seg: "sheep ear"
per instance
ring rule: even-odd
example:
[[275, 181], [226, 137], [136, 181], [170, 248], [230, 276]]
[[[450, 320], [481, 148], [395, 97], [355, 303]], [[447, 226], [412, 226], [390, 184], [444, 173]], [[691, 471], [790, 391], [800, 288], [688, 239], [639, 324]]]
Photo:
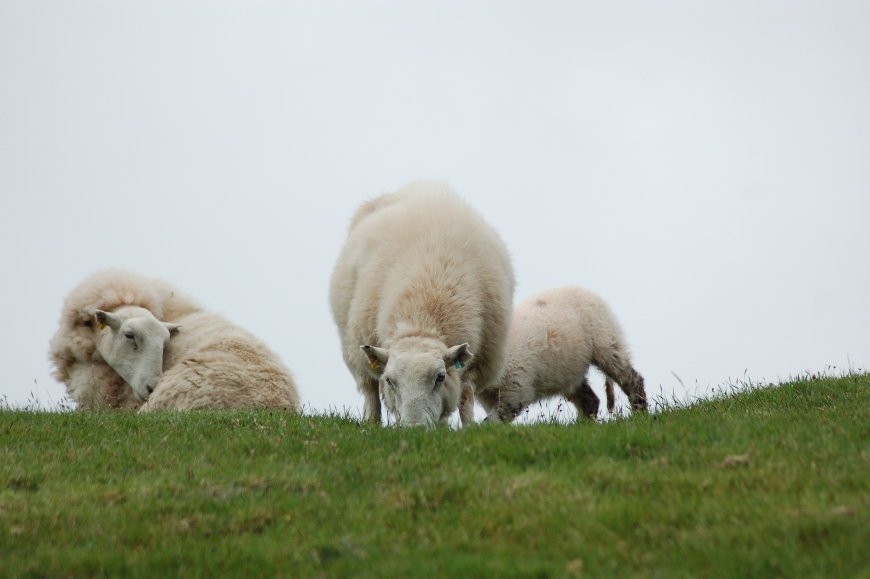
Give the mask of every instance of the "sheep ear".
[[389, 351], [386, 349], [376, 347], [368, 345], [362, 345], [360, 348], [366, 356], [368, 361], [367, 365], [371, 375], [376, 379], [380, 379], [389, 358]]
[[121, 320], [112, 314], [101, 310], [96, 310], [94, 315], [96, 321], [97, 327], [101, 329], [108, 326], [116, 331], [121, 327]]
[[444, 358], [445, 363], [448, 367], [452, 366], [457, 369], [460, 369], [466, 366], [472, 360], [474, 356], [469, 350], [469, 346], [468, 342], [449, 348]]
[[177, 335], [179, 333], [181, 326], [176, 324], [166, 323], [164, 321], [164, 325], [170, 333], [170, 337]]

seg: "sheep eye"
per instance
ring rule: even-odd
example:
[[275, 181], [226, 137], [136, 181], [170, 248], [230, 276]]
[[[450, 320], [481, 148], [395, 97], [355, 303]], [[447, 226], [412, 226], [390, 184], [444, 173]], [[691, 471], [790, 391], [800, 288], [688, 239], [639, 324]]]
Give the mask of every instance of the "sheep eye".
[[128, 330], [124, 332], [124, 336], [128, 339], [133, 340], [134, 338], [134, 334], [133, 332]]
[[446, 378], [446, 374], [442, 372], [437, 375], [435, 382], [435, 386], [436, 388], [444, 383], [444, 382]]
[[395, 389], [395, 385], [392, 379], [393, 378], [387, 377], [385, 379], [387, 383], [391, 388]]

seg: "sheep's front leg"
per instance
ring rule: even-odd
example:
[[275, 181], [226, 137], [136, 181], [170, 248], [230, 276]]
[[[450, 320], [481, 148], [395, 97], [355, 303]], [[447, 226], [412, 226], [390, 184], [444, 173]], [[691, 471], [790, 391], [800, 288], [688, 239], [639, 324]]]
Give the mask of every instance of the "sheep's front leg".
[[377, 381], [365, 377], [359, 387], [364, 396], [364, 420], [381, 424], [381, 403], [379, 395], [379, 386]]
[[474, 424], [474, 394], [472, 385], [463, 381], [460, 395], [459, 410], [461, 424], [463, 428]]
[[599, 411], [600, 401], [598, 397], [591, 388], [585, 377], [580, 385], [572, 390], [567, 396], [568, 400], [574, 404], [578, 411], [578, 417], [583, 417], [591, 419], [596, 419]]
[[501, 418], [498, 413], [499, 392], [497, 388], [490, 388], [477, 393], [475, 394], [476, 401], [480, 403], [488, 415], [483, 419], [483, 423], [501, 423]]

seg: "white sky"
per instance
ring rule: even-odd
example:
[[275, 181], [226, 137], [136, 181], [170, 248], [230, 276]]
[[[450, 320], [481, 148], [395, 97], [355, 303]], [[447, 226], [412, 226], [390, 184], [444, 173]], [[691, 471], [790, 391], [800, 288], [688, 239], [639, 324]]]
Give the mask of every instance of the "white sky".
[[0, 400], [58, 402], [65, 390], [48, 375], [47, 348], [67, 292], [94, 270], [113, 265], [162, 278], [264, 339], [292, 369], [307, 407], [362, 407], [362, 399], [343, 363], [327, 300], [328, 280], [351, 214], [360, 201], [418, 178], [443, 179], [474, 204], [501, 233], [514, 257], [518, 300], [537, 290], [576, 282], [601, 293], [617, 312], [651, 394], [695, 395], [740, 376], [770, 381], [833, 366], [870, 368], [870, 4], [865, 1], [659, 2], [366, 2], [0, 1]]

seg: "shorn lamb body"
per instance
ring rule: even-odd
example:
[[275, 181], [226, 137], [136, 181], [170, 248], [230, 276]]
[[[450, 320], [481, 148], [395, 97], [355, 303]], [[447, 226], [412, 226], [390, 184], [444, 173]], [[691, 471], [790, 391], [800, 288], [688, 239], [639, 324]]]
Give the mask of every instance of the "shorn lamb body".
[[487, 420], [512, 421], [525, 407], [538, 400], [557, 395], [564, 396], [576, 406], [580, 416], [594, 417], [598, 414], [599, 400], [587, 382], [587, 371], [592, 364], [605, 374], [609, 410], [613, 410], [614, 403], [612, 381], [617, 382], [627, 395], [634, 410], [646, 411], [647, 403], [643, 378], [634, 368], [620, 327], [614, 315], [602, 298], [590, 291], [580, 287], [570, 286], [545, 291], [529, 297], [514, 309], [509, 338], [507, 369], [496, 386], [479, 393], [478, 398], [488, 413]]

